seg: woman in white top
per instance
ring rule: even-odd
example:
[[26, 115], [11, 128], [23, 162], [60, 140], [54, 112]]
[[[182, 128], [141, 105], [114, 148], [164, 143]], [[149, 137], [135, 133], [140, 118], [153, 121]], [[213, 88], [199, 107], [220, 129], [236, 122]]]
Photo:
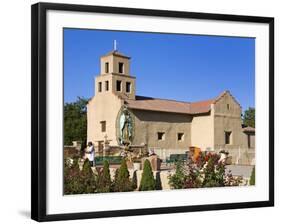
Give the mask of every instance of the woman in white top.
[[92, 167], [95, 166], [95, 155], [94, 144], [93, 146], [92, 142], [88, 142], [88, 147], [85, 148], [85, 158], [87, 158], [89, 160]]

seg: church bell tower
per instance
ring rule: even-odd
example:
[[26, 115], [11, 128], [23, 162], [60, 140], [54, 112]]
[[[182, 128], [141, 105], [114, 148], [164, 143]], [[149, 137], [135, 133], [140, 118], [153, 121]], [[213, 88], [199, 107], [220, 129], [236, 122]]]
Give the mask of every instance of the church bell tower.
[[102, 94], [112, 93], [121, 97], [124, 99], [135, 99], [135, 77], [130, 75], [130, 57], [127, 56], [117, 51], [115, 46], [114, 50], [105, 55], [100, 58], [100, 74], [95, 79], [95, 96]]

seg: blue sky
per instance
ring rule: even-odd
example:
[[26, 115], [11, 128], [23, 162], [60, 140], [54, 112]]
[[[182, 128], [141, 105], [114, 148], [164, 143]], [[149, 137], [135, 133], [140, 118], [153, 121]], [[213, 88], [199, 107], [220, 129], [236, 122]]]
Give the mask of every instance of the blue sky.
[[191, 102], [213, 98], [217, 96], [225, 90], [229, 90], [232, 94], [240, 103], [244, 110], [255, 105], [255, 40], [252, 38], [246, 38], [211, 36], [172, 34], [145, 33], [139, 32], [125, 32], [94, 30], [72, 29], [64, 29], [64, 98], [65, 102], [72, 102], [76, 100], [78, 96], [89, 98], [94, 95], [94, 77], [100, 73], [100, 57], [113, 49], [113, 41], [117, 39], [117, 47], [120, 52], [131, 57], [131, 74], [136, 76], [136, 94], [139, 95], [178, 100]]

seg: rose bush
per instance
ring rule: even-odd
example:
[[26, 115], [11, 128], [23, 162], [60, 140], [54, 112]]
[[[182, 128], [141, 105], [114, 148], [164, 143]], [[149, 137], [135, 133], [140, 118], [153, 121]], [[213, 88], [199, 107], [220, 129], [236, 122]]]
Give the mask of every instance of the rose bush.
[[169, 183], [172, 188], [177, 189], [193, 188], [212, 187], [237, 186], [242, 183], [242, 177], [233, 177], [230, 171], [226, 172], [226, 165], [224, 160], [222, 160], [220, 154], [212, 152], [200, 152], [195, 161], [191, 159], [184, 163], [182, 162], [178, 162], [175, 174], [169, 176]]

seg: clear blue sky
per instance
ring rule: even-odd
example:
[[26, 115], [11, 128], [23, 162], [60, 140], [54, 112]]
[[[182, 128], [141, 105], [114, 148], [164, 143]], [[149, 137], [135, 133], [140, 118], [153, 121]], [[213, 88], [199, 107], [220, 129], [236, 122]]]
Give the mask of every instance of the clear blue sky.
[[136, 76], [136, 94], [139, 95], [161, 98], [172, 99], [189, 102], [213, 98], [217, 96], [225, 90], [229, 90], [240, 103], [244, 110], [255, 105], [255, 39], [251, 38], [243, 38], [173, 34], [165, 34], [134, 32], [123, 32], [94, 30], [72, 29], [64, 29], [64, 98], [65, 102], [72, 102], [76, 100], [78, 96], [89, 98], [94, 95], [94, 77], [100, 73], [100, 57], [113, 49], [113, 41], [117, 39], [117, 47], [120, 52], [131, 57], [131, 74]]

